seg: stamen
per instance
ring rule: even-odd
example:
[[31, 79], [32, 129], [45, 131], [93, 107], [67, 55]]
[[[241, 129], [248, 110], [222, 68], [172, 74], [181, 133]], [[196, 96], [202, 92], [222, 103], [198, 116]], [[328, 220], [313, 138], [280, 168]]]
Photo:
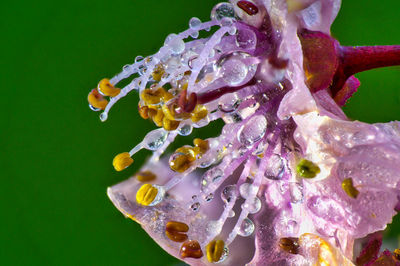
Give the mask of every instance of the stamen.
[[104, 78], [104, 79], [101, 80], [98, 85], [98, 92], [105, 96], [115, 97], [116, 96], [120, 93], [121, 90], [119, 88], [115, 88], [110, 82], [109, 79]]
[[180, 256], [183, 258], [188, 258], [186, 257], [199, 259], [199, 258], [203, 257], [203, 253], [200, 246], [199, 242], [195, 240], [191, 240], [186, 242], [181, 246], [180, 252]]
[[125, 169], [133, 163], [134, 161], [131, 157], [130, 153], [126, 152], [122, 153], [121, 153], [114, 157], [113, 161], [113, 165], [116, 171], [121, 171]]
[[307, 178], [312, 178], [316, 177], [317, 174], [319, 174], [321, 170], [320, 169], [316, 164], [310, 161], [305, 159], [301, 159], [297, 165], [296, 169], [298, 174], [302, 177]]
[[299, 244], [299, 239], [297, 238], [290, 237], [288, 238], [281, 238], [279, 241], [279, 247], [283, 250], [289, 253], [294, 254], [299, 254], [300, 247]]
[[189, 227], [187, 224], [180, 222], [174, 221], [170, 221], [166, 224], [166, 228], [165, 233], [167, 237], [173, 241], [178, 242], [183, 242], [187, 240], [188, 238], [187, 234], [184, 234], [189, 231]]
[[209, 262], [219, 262], [222, 256], [224, 251], [225, 245], [223, 240], [213, 240], [206, 246], [206, 250], [207, 258]]
[[247, 13], [247, 14], [251, 16], [257, 14], [258, 12], [259, 11], [257, 6], [251, 2], [249, 1], [238, 1], [237, 6]]
[[346, 194], [355, 199], [358, 196], [359, 192], [353, 185], [353, 181], [352, 178], [347, 178], [343, 180], [342, 185], [343, 190], [347, 193]]
[[144, 171], [142, 171], [136, 174], [135, 173], [135, 178], [140, 182], [150, 182], [155, 180], [156, 179], [156, 175], [152, 172], [148, 170]]
[[89, 106], [92, 110], [96, 111], [103, 110], [105, 109], [108, 103], [109, 102], [105, 99], [103, 97], [96, 89], [94, 89], [89, 93], [88, 98]]

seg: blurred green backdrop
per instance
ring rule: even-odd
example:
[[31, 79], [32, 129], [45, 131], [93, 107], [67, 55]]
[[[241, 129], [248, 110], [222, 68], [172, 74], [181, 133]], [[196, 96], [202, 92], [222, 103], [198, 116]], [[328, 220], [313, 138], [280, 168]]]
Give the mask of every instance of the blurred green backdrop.
[[[153, 242], [136, 223], [124, 218], [112, 205], [105, 193], [106, 187], [124, 179], [137, 170], [146, 157], [137, 155], [135, 165], [122, 173], [113, 172], [111, 163], [113, 156], [128, 149], [138, 142], [153, 126], [150, 122], [139, 119], [137, 112], [137, 95], [133, 94], [123, 100], [113, 109], [107, 122], [101, 124], [97, 114], [89, 110], [86, 98], [89, 91], [102, 77], [109, 77], [120, 70], [123, 65], [132, 62], [136, 55], [147, 55], [155, 52], [168, 34], [186, 29], [189, 19], [194, 16], [207, 21], [211, 8], [219, 1], [211, 0], [145, 0], [106, 0], [34, 1], [21, 0], [3, 2], [0, 27], [2, 35], [1, 48], [1, 90], [3, 97], [0, 136], [1, 151], [0, 236], [0, 265], [176, 265], [180, 263], [168, 255]], [[384, 4], [378, 0], [358, 1], [344, 1], [341, 12], [333, 28], [334, 35], [344, 44], [400, 44], [399, 24], [400, 1], [386, 0]], [[399, 68], [385, 68], [358, 75], [363, 84], [358, 93], [344, 109], [351, 118], [369, 122], [400, 120]], [[391, 236], [397, 235], [400, 230], [398, 226], [393, 226]]]

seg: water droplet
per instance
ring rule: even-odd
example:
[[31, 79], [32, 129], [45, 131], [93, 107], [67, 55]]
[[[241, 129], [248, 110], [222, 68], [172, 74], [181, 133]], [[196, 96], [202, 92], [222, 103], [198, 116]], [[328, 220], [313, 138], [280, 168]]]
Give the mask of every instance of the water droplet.
[[220, 21], [220, 25], [223, 27], [229, 27], [233, 25], [233, 21], [231, 17], [223, 17]]
[[199, 32], [197, 31], [193, 31], [190, 35], [191, 37], [195, 39], [199, 37]]
[[193, 195], [192, 198], [193, 201], [196, 201], [198, 197], [197, 195]]
[[124, 65], [122, 69], [123, 69], [123, 72], [130, 72], [131, 70], [131, 65], [127, 64], [128, 65]]
[[301, 183], [291, 182], [289, 184], [289, 189], [291, 201], [293, 203], [298, 203], [303, 201], [303, 196], [304, 198], [303, 191], [303, 186]]
[[299, 227], [298, 223], [294, 220], [289, 220], [287, 223], [287, 230], [289, 234], [297, 234], [298, 232]]
[[235, 35], [237, 31], [237, 28], [234, 26], [230, 27], [230, 29], [228, 30], [228, 34], [233, 35]]
[[185, 49], [185, 45], [184, 41], [177, 35], [175, 34], [171, 34], [167, 37], [166, 42], [167, 46], [168, 45], [171, 50], [173, 54], [181, 54]]
[[231, 218], [235, 217], [236, 213], [235, 215], [235, 211], [231, 210], [230, 210], [228, 214], [228, 217]]
[[224, 247], [222, 254], [218, 262], [217, 263], [223, 262], [227, 257], [229, 254], [229, 249], [228, 247]]
[[145, 57], [138, 55], [140, 56], [136, 56], [135, 59], [135, 63], [141, 62], [144, 58]]
[[199, 29], [201, 25], [201, 21], [200, 19], [196, 17], [192, 17], [189, 22], [189, 26], [190, 28], [195, 30], [199, 30]]
[[221, 70], [220, 69], [222, 76], [223, 80], [229, 85], [232, 86], [236, 86], [244, 81], [248, 73], [248, 66], [242, 62], [242, 61], [237, 58], [233, 57], [233, 58], [228, 59], [222, 63]]
[[163, 186], [157, 185], [153, 185], [156, 189], [157, 187], [158, 192], [156, 196], [153, 201], [148, 205], [150, 206], [154, 206], [161, 202], [164, 198], [165, 194], [165, 190]]
[[205, 192], [204, 191], [210, 186], [210, 184], [218, 182], [222, 177], [223, 176], [223, 172], [221, 169], [217, 168], [213, 168], [209, 170], [203, 175], [203, 177], [201, 185], [201, 191]]
[[93, 111], [99, 111], [102, 109], [98, 108], [97, 108], [93, 106], [90, 104], [89, 103], [89, 108]]
[[212, 201], [213, 197], [214, 199], [214, 194], [212, 193], [208, 193], [210, 194], [206, 195], [204, 199], [208, 202]]
[[256, 195], [258, 188], [249, 183], [242, 183], [244, 184], [240, 185], [239, 190], [241, 196], [246, 199], [251, 195]]
[[284, 164], [283, 159], [280, 155], [276, 154], [275, 154], [271, 156], [268, 161], [268, 166], [264, 175], [265, 175], [266, 178], [273, 180], [278, 180], [282, 179], [284, 172]]
[[146, 149], [154, 151], [160, 148], [165, 142], [167, 138], [168, 134], [169, 133], [162, 128], [151, 131], [147, 134], [143, 140], [143, 144]]
[[199, 210], [200, 206], [200, 203], [198, 202], [193, 203], [190, 207], [194, 212], [195, 210], [195, 212]]
[[242, 205], [242, 209], [246, 209], [249, 213], [253, 214], [258, 212], [261, 208], [261, 202], [259, 198], [257, 197], [253, 197], [255, 198], [249, 199]]
[[221, 195], [221, 199], [226, 203], [228, 203], [235, 200], [237, 196], [236, 185], [228, 185], [222, 190]]
[[193, 129], [193, 127], [189, 124], [184, 124], [183, 126], [178, 129], [177, 133], [182, 136], [187, 136], [191, 134]]
[[245, 125], [242, 126], [239, 130], [237, 135], [238, 139], [238, 141], [244, 145], [249, 146], [258, 141], [264, 136], [267, 128], [267, 122], [266, 118], [262, 115], [256, 115], [247, 121]]
[[219, 98], [218, 108], [221, 112], [228, 113], [234, 112], [239, 106], [241, 102], [241, 101], [237, 95], [236, 93], [229, 93], [231, 94], [226, 94]]
[[232, 4], [225, 2], [221, 2], [223, 3], [220, 3], [215, 6], [214, 7], [211, 12], [211, 19], [214, 20], [220, 21], [221, 19], [225, 17], [229, 17], [234, 18], [235, 15], [234, 10]]
[[108, 117], [107, 113], [104, 112], [100, 114], [100, 119], [102, 122], [106, 121]]
[[245, 218], [242, 223], [238, 231], [238, 235], [246, 237], [249, 236], [254, 232], [255, 226], [253, 222], [248, 218]]

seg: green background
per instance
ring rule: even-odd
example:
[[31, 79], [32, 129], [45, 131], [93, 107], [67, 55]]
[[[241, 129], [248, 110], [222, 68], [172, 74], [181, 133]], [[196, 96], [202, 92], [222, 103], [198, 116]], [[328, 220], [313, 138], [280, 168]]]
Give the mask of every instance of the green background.
[[[207, 20], [212, 7], [218, 1], [210, 0], [165, 0], [63, 1], [32, 1], [22, 0], [3, 3], [0, 19], [1, 35], [1, 89], [2, 95], [0, 133], [1, 154], [0, 231], [0, 265], [176, 265], [180, 263], [168, 255], [153, 242], [136, 223], [124, 218], [113, 206], [106, 196], [106, 187], [124, 179], [136, 171], [145, 158], [146, 153], [140, 153], [134, 166], [121, 173], [114, 172], [111, 163], [113, 156], [132, 147], [154, 126], [150, 122], [139, 119], [137, 112], [137, 97], [134, 93], [120, 102], [111, 112], [109, 120], [105, 123], [99, 122], [98, 113], [89, 111], [86, 96], [102, 77], [110, 77], [125, 64], [133, 62], [136, 55], [147, 55], [155, 52], [168, 34], [186, 29], [189, 19], [194, 16]], [[344, 2], [342, 10], [333, 28], [334, 35], [344, 44], [400, 44], [399, 23], [400, 0], [380, 1], [376, 0], [360, 1], [350, 0]], [[359, 91], [344, 110], [352, 118], [368, 122], [400, 120], [399, 68], [386, 68], [358, 75], [363, 84]], [[391, 235], [396, 235], [400, 231], [398, 227], [393, 227]]]

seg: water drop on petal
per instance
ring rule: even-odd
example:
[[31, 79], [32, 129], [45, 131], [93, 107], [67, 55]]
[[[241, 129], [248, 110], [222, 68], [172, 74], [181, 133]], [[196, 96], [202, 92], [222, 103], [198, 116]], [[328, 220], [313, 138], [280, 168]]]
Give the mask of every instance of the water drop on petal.
[[186, 124], [184, 125], [177, 130], [179, 131], [177, 131], [179, 135], [183, 136], [187, 136], [191, 134], [193, 129], [193, 128], [190, 124]]
[[231, 201], [236, 199], [237, 196], [236, 185], [228, 185], [222, 190], [221, 195], [221, 199], [226, 203], [232, 202]]
[[195, 212], [199, 210], [200, 206], [200, 203], [198, 202], [193, 203], [190, 207], [194, 212], [195, 210]]
[[147, 134], [143, 140], [143, 144], [146, 149], [154, 151], [160, 148], [165, 142], [167, 138], [168, 134], [169, 133], [162, 128], [151, 131]]
[[237, 135], [238, 139], [238, 141], [244, 145], [249, 146], [261, 139], [265, 134], [267, 127], [267, 122], [266, 118], [262, 115], [256, 115], [246, 122], [246, 124], [241, 127]]
[[197, 30], [199, 29], [201, 25], [201, 21], [200, 19], [196, 17], [192, 17], [189, 22], [189, 27], [192, 29]]
[[261, 208], [261, 204], [262, 206], [260, 199], [257, 197], [252, 198], [254, 199], [249, 199], [242, 205], [242, 209], [246, 209], [249, 213], [253, 214], [258, 212]]
[[238, 232], [239, 235], [242, 236], [246, 237], [251, 235], [254, 231], [255, 227], [254, 223], [248, 218], [245, 218], [242, 223]]
[[220, 21], [222, 18], [227, 17], [234, 18], [235, 14], [232, 4], [225, 2], [221, 2], [223, 3], [220, 3], [215, 6], [214, 7], [211, 12], [211, 19], [214, 20]]

